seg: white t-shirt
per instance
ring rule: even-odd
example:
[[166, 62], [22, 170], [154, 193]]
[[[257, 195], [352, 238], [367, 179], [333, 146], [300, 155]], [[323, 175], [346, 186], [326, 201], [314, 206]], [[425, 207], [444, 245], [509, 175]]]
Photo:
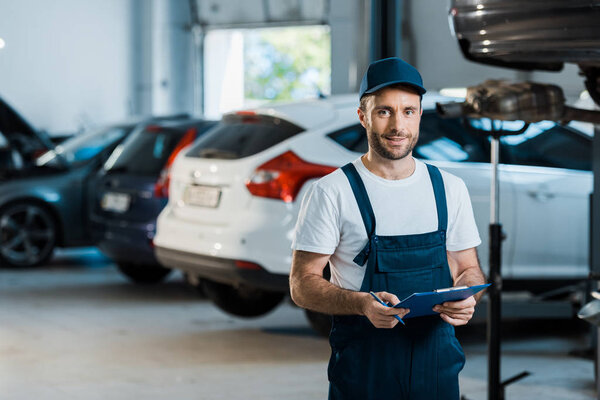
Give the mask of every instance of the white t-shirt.
[[[356, 201], [347, 177], [341, 169], [337, 170], [313, 183], [303, 199], [292, 244], [292, 249], [324, 254], [330, 254], [331, 282], [340, 287], [353, 290], [359, 290], [365, 273], [365, 268], [354, 263], [353, 259], [361, 251], [368, 241], [367, 233]], [[438, 229], [436, 205], [431, 181], [426, 165], [415, 158], [416, 167], [414, 173], [409, 177], [399, 180], [387, 180], [372, 173], [364, 165], [360, 157], [353, 162], [365, 186], [375, 215], [377, 235], [405, 235], [432, 232]], [[440, 169], [444, 183], [448, 210], [447, 251], [459, 251], [478, 246], [481, 242], [475, 222], [468, 192], [463, 180]]]

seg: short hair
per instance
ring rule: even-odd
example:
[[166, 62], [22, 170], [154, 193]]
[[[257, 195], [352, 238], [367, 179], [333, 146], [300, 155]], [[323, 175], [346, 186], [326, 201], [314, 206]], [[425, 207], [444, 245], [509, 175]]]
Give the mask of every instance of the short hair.
[[[391, 88], [398, 89], [410, 92], [419, 95], [420, 99], [420, 106], [422, 101], [422, 94], [420, 94], [416, 88], [410, 85], [405, 84], [401, 83], [397, 83], [384, 87], [387, 88]], [[383, 89], [383, 88], [371, 93], [366, 93], [360, 100], [359, 109], [364, 112], [366, 111], [367, 102], [369, 98], [374, 96], [378, 91]]]

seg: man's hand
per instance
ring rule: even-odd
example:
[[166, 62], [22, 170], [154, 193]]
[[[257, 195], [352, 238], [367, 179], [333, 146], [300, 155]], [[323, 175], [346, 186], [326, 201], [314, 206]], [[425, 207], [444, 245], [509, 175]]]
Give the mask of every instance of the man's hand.
[[454, 326], [466, 325], [472, 317], [475, 309], [476, 302], [475, 298], [472, 296], [464, 300], [453, 302], [446, 302], [440, 305], [433, 306], [433, 310], [440, 313], [440, 317], [446, 322]]
[[[394, 316], [398, 316], [401, 318], [409, 312], [410, 310], [402, 308], [395, 308], [382, 305], [369, 294], [365, 293], [363, 301], [362, 313], [367, 317], [376, 328], [394, 328], [399, 321]], [[393, 294], [386, 292], [379, 292], [375, 294], [385, 302], [392, 305], [399, 303], [399, 299]]]

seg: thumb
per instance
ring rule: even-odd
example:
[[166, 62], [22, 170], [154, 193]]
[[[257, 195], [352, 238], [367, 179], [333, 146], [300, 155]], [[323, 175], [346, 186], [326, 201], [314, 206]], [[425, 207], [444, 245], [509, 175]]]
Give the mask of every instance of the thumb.
[[378, 294], [376, 295], [385, 302], [386, 302], [392, 306], [396, 305], [400, 302], [396, 295], [384, 291], [376, 293]]

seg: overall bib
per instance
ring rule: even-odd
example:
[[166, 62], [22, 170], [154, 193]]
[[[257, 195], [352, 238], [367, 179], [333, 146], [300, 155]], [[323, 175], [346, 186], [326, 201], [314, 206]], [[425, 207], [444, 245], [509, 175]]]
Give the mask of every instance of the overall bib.
[[[346, 399], [459, 400], [458, 374], [463, 367], [465, 360], [463, 351], [454, 334], [454, 328], [436, 315], [408, 319], [405, 326], [399, 323], [392, 329], [376, 329], [365, 316], [334, 316], [330, 339], [332, 353], [328, 368], [328, 377], [330, 382], [329, 399], [336, 400]], [[361, 252], [353, 260], [362, 267], [366, 263], [366, 270], [360, 291], [384, 291], [395, 294], [401, 300], [414, 292], [423, 292], [453, 286], [446, 251], [447, 207], [443, 181], [439, 170], [435, 166], [427, 165], [434, 192], [439, 228], [434, 232], [410, 235], [382, 236], [376, 235], [375, 218], [365, 187], [354, 165], [348, 164], [341, 168], [349, 181], [360, 210], [369, 240]]]

